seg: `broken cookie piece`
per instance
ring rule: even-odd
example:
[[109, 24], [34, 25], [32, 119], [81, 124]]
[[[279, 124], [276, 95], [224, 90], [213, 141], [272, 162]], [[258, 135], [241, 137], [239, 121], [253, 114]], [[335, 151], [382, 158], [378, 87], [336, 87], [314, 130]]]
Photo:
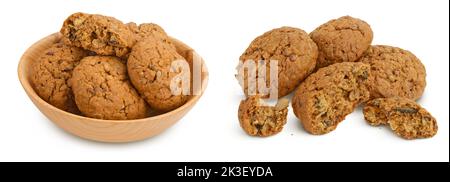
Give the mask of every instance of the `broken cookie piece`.
[[267, 106], [261, 103], [260, 96], [256, 95], [257, 96], [251, 96], [244, 100], [242, 100], [239, 107], [238, 116], [240, 124], [244, 131], [250, 135], [255, 136], [269, 136], [274, 135], [280, 132], [283, 128], [287, 121], [287, 115], [288, 109], [287, 109], [289, 102], [287, 99], [280, 99], [275, 106]]
[[126, 58], [130, 51], [132, 46], [137, 42], [136, 37], [133, 31], [126, 25], [121, 22], [121, 21], [111, 17], [101, 15], [81, 13], [75, 13], [68, 17], [65, 21], [60, 31], [63, 36], [62, 38], [65, 44], [78, 47], [95, 52], [100, 55], [108, 55]]
[[389, 124], [392, 130], [398, 135], [403, 138], [408, 139], [426, 138], [433, 137], [437, 132], [438, 128], [437, 123], [434, 117], [427, 111], [415, 102], [409, 99], [397, 97], [393, 97], [391, 98], [380, 98], [369, 101], [364, 108], [364, 116], [367, 122], [372, 125], [385, 125]]
[[311, 74], [305, 81], [301, 83], [294, 95], [292, 102], [293, 111], [302, 124], [305, 130], [314, 135], [320, 135], [328, 133], [336, 129], [339, 123], [343, 121], [347, 115], [353, 112], [357, 105], [368, 100], [370, 95], [368, 88], [370, 70], [370, 66], [363, 63], [346, 62], [342, 63], [337, 63], [324, 68], [319, 69], [316, 73]]

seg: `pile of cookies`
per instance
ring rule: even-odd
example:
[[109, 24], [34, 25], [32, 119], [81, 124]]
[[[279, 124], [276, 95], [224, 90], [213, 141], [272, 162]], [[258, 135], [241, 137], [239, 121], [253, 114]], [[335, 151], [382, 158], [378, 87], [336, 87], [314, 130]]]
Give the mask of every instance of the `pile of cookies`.
[[[389, 125], [394, 132], [405, 139], [427, 138], [435, 135], [438, 129], [436, 121], [427, 111], [418, 105], [415, 101], [422, 96], [426, 83], [426, 73], [425, 68], [419, 59], [411, 52], [395, 47], [383, 45], [371, 45], [373, 38], [373, 33], [369, 24], [362, 20], [348, 16], [344, 16], [327, 22], [321, 25], [309, 34], [300, 29], [292, 27], [283, 27], [271, 30], [256, 38], [245, 51], [240, 58], [241, 62], [256, 60], [277, 61], [278, 69], [278, 99], [296, 90], [292, 99], [292, 107], [296, 116], [301, 122], [305, 130], [314, 135], [322, 135], [335, 130], [339, 123], [359, 105], [364, 104], [364, 117], [370, 125]], [[263, 136], [273, 135], [281, 131], [287, 119], [287, 106], [286, 101], [282, 100], [274, 107], [261, 105], [260, 98], [269, 96], [249, 87], [249, 74], [250, 70], [246, 69], [243, 76], [238, 74], [242, 79], [240, 83], [248, 99], [241, 101], [238, 115], [241, 127], [250, 135]], [[266, 79], [267, 86], [271, 79]]]
[[171, 62], [175, 60], [186, 60], [178, 53], [174, 44], [162, 28], [156, 24], [148, 23], [137, 25], [133, 22], [125, 24], [115, 18], [94, 14], [76, 13], [71, 15], [65, 20], [61, 29], [62, 39], [43, 52], [41, 56], [34, 61], [31, 73], [31, 82], [34, 89], [42, 99], [58, 108], [72, 113], [100, 119], [117, 120], [137, 119], [147, 117], [153, 112], [166, 112], [174, 109], [182, 105], [189, 99], [189, 95], [175, 95], [171, 93], [170, 80], [177, 74], [176, 70], [170, 70]]

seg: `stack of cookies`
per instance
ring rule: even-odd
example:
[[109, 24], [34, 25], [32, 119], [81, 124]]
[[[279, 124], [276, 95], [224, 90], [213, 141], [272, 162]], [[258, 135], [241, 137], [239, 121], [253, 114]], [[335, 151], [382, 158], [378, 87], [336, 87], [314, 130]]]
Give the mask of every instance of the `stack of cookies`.
[[[364, 116], [370, 125], [389, 125], [394, 132], [400, 136], [407, 139], [426, 138], [434, 136], [438, 127], [435, 119], [424, 109], [415, 102], [423, 94], [426, 83], [426, 73], [425, 68], [419, 59], [411, 52], [395, 47], [383, 45], [371, 45], [373, 38], [373, 33], [370, 25], [359, 19], [346, 16], [326, 22], [307, 35], [302, 29], [290, 27], [283, 27], [272, 30], [256, 38], [250, 45], [240, 58], [241, 62], [254, 60], [277, 61], [278, 69], [278, 99], [296, 90], [292, 99], [292, 106], [295, 114], [302, 124], [305, 130], [314, 135], [322, 135], [335, 130], [339, 123], [359, 105], [364, 104]], [[249, 69], [243, 72], [241, 85], [248, 99], [242, 101], [239, 110], [239, 121], [244, 130], [250, 135], [269, 136], [280, 132], [286, 122], [287, 115], [276, 115], [260, 111], [268, 106], [260, 106], [248, 107], [249, 104], [261, 104], [252, 100], [268, 96], [251, 90], [249, 86]], [[262, 115], [269, 116], [273, 121], [261, 121]], [[269, 84], [270, 78], [265, 83]], [[263, 74], [253, 74], [258, 76]]]
[[68, 17], [61, 28], [62, 40], [56, 43], [46, 50], [42, 54], [33, 64], [31, 76], [31, 81], [34, 89], [42, 99], [60, 109], [76, 114], [99, 119], [118, 120], [137, 119], [149, 116], [150, 110], [158, 112], [166, 112], [174, 109], [184, 104], [188, 99], [189, 95], [175, 95], [171, 93], [170, 84], [171, 80], [178, 72], [170, 69], [173, 60], [185, 60], [177, 51], [171, 40], [161, 27], [152, 23], [146, 23], [138, 25], [132, 22], [125, 24], [115, 18], [100, 15], [80, 13], [75, 13]]

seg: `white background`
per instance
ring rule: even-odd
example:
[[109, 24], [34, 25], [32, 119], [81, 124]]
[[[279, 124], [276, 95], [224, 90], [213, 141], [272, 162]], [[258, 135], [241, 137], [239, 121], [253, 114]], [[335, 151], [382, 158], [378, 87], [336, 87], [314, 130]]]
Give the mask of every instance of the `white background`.
[[[386, 0], [370, 1], [283, 1], [279, 0], [267, 1], [165, 1], [152, 2], [148, 1], [60, 0], [51, 1], [47, 0], [31, 1], [1, 1], [0, 10], [1, 25], [0, 34], [1, 68], [0, 121], [0, 161], [445, 161], [449, 161], [449, 7], [447, 0], [399, 1]], [[205, 94], [198, 103], [182, 120], [162, 134], [143, 141], [124, 144], [99, 143], [81, 139], [65, 132], [45, 118], [27, 97], [18, 80], [17, 66], [22, 53], [34, 42], [58, 30], [67, 16], [78, 11], [114, 16], [125, 22], [154, 22], [160, 25], [171, 35], [183, 41], [195, 49], [205, 59], [210, 72], [210, 82]], [[369, 126], [364, 120], [360, 108], [346, 118], [335, 131], [323, 136], [314, 136], [305, 132], [291, 110], [284, 130], [277, 135], [266, 138], [251, 137], [245, 134], [238, 124], [237, 113], [239, 102], [243, 95], [234, 75], [239, 56], [255, 37], [271, 29], [287, 25], [301, 28], [308, 32], [327, 21], [345, 15], [350, 15], [368, 21], [374, 32], [374, 44], [394, 45], [411, 51], [422, 60], [427, 70], [427, 85], [425, 93], [419, 102], [436, 117], [439, 127], [437, 135], [430, 139], [407, 141], [396, 136], [389, 128]]]

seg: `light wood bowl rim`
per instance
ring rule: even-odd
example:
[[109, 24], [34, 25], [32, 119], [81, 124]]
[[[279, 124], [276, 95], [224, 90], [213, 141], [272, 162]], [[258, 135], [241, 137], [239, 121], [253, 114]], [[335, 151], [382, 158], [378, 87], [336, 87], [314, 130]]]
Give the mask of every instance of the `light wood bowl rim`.
[[[54, 42], [58, 41], [61, 37], [60, 33], [54, 33], [43, 38], [36, 42], [25, 51], [21, 57], [19, 62], [18, 69], [18, 74], [19, 80], [22, 86], [29, 97], [33, 97], [39, 104], [36, 104], [36, 108], [40, 103], [43, 106], [49, 108], [52, 112], [56, 112], [60, 114], [68, 115], [72, 117], [77, 118], [81, 120], [95, 122], [120, 123], [134, 123], [154, 121], [158, 121], [167, 117], [174, 115], [195, 104], [200, 98], [203, 94], [206, 89], [208, 83], [209, 75], [208, 70], [202, 57], [201, 59], [202, 65], [205, 67], [202, 70], [202, 78], [201, 89], [200, 94], [191, 96], [191, 97], [186, 103], [179, 107], [171, 111], [161, 114], [154, 116], [139, 119], [125, 120], [108, 120], [92, 118], [74, 114], [60, 109], [48, 103], [41, 98], [35, 91], [32, 87], [30, 82], [28, 78], [26, 78], [27, 73], [25, 73], [24, 68], [28, 60], [25, 56], [41, 45], [50, 40]], [[196, 51], [184, 43], [175, 38], [170, 37], [175, 44], [179, 44], [195, 52]]]

